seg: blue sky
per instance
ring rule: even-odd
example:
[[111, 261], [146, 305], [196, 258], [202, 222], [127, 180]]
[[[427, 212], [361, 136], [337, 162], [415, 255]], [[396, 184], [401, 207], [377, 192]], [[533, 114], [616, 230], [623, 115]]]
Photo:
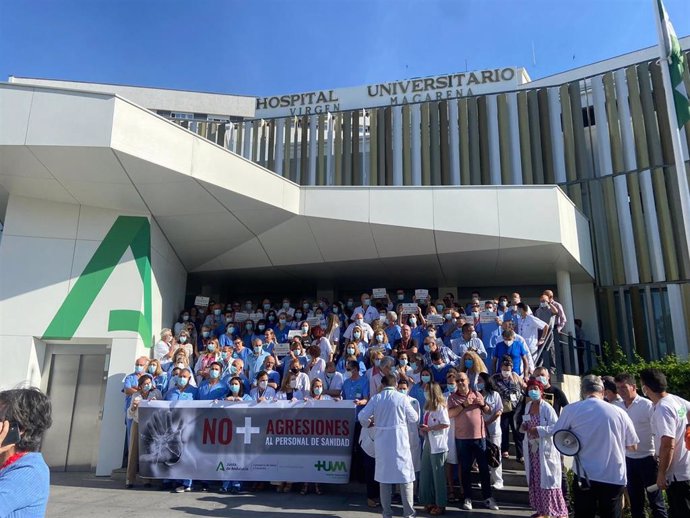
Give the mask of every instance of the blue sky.
[[[252, 95], [268, 95], [365, 84], [421, 76], [507, 66], [525, 66], [532, 78], [542, 77], [656, 44], [652, 0], [159, 0], [0, 0], [0, 81], [11, 75], [126, 84]], [[690, 0], [665, 0], [665, 4], [679, 36], [690, 35]]]

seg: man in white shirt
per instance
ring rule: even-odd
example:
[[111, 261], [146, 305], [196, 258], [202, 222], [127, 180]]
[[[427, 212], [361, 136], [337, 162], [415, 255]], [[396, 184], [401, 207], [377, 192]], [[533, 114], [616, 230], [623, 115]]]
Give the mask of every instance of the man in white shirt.
[[391, 374], [386, 374], [381, 381], [383, 390], [371, 398], [357, 418], [363, 428], [375, 426], [375, 480], [380, 483], [380, 494], [383, 511], [383, 518], [391, 518], [393, 514], [391, 504], [392, 490], [395, 483], [400, 485], [404, 518], [412, 518], [416, 515], [413, 506], [413, 488], [415, 477], [413, 460], [410, 454], [408, 423], [418, 423], [419, 415], [410, 402], [411, 398], [396, 391], [396, 378]]
[[640, 373], [643, 394], [650, 398], [653, 404], [653, 411], [651, 421], [652, 432], [659, 463], [656, 484], [660, 490], [666, 490], [668, 501], [670, 518], [687, 518], [690, 514], [690, 452], [686, 447], [685, 441], [686, 427], [688, 423], [688, 410], [684, 400], [667, 393], [667, 381], [665, 376], [659, 369], [644, 369]]
[[528, 348], [533, 357], [544, 340], [539, 338], [539, 332], [542, 331], [542, 337], [545, 337], [548, 332], [548, 325], [544, 322], [533, 315], [528, 313], [528, 306], [524, 303], [520, 302], [517, 306], [518, 310], [518, 325], [517, 334], [523, 337]]
[[375, 320], [379, 318], [379, 312], [376, 307], [371, 304], [371, 296], [367, 293], [363, 293], [360, 298], [361, 302], [360, 306], [354, 309], [353, 313], [362, 313], [365, 323], [370, 324]]
[[639, 441], [632, 422], [626, 413], [618, 407], [603, 400], [604, 387], [600, 377], [589, 375], [583, 378], [581, 384], [581, 392], [583, 400], [564, 407], [553, 431], [570, 430], [580, 440], [579, 465], [576, 470], [577, 480], [573, 487], [575, 518], [594, 518], [597, 514], [601, 518], [622, 518], [622, 496], [626, 483], [626, 473], [625, 452], [635, 450]]
[[619, 397], [614, 403], [625, 411], [632, 421], [640, 442], [636, 451], [626, 451], [627, 489], [630, 501], [631, 513], [632, 518], [645, 518], [645, 494], [654, 518], [667, 518], [667, 513], [661, 490], [646, 491], [646, 488], [655, 485], [657, 474], [657, 464], [654, 456], [655, 452], [651, 426], [652, 404], [650, 400], [640, 397], [637, 392], [635, 377], [627, 373], [621, 373], [614, 377], [616, 390]]
[[462, 326], [462, 337], [450, 341], [451, 349], [457, 356], [462, 357], [468, 350], [476, 352], [483, 360], [487, 360], [487, 353], [482, 340], [478, 338], [473, 324], [467, 323]]
[[352, 323], [348, 326], [343, 335], [344, 338], [348, 340], [353, 340], [352, 334], [355, 327], [358, 326], [362, 329], [363, 335], [360, 339], [367, 343], [368, 343], [372, 340], [374, 333], [373, 328], [369, 324], [364, 321], [363, 314], [361, 311], [356, 311], [353, 315], [353, 319]]

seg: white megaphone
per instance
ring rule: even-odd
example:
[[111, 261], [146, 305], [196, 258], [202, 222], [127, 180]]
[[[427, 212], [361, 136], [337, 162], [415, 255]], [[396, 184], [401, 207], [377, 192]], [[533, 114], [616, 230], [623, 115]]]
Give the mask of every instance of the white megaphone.
[[[559, 430], [553, 434], [553, 443], [555, 448], [562, 454], [566, 456], [571, 456], [575, 458], [575, 472], [579, 475], [581, 465], [579, 457], [579, 453], [581, 448], [581, 444], [577, 436], [569, 430]], [[580, 487], [584, 490], [590, 489], [590, 482], [586, 470], [582, 466], [582, 472], [585, 480], [585, 484], [580, 484]]]
[[553, 434], [553, 442], [556, 449], [562, 454], [566, 456], [574, 456], [578, 454], [580, 450], [580, 442], [576, 435], [569, 430], [559, 430]]

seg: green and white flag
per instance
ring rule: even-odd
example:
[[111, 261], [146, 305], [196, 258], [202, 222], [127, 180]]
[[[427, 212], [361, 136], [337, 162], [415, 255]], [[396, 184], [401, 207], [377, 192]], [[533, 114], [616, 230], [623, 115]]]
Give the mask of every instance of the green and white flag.
[[690, 102], [683, 81], [683, 74], [687, 64], [675, 32], [663, 4], [662, 0], [657, 0], [661, 24], [661, 29], [663, 38], [664, 54], [667, 58], [669, 68], [671, 85], [678, 126], [679, 128], [685, 125], [690, 119]]

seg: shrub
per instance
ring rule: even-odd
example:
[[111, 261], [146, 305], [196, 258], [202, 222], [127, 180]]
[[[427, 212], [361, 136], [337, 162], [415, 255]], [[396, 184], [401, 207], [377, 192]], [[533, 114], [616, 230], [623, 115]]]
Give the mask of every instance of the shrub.
[[666, 376], [668, 384], [668, 392], [679, 396], [690, 401], [690, 362], [680, 360], [674, 355], [669, 355], [659, 360], [648, 361], [635, 353], [632, 362], [628, 359], [620, 346], [611, 346], [606, 342], [602, 346], [603, 355], [598, 360], [598, 365], [591, 371], [599, 376], [607, 375], [614, 376], [622, 372], [633, 374], [638, 377], [640, 371], [647, 368], [655, 368], [661, 370]]

